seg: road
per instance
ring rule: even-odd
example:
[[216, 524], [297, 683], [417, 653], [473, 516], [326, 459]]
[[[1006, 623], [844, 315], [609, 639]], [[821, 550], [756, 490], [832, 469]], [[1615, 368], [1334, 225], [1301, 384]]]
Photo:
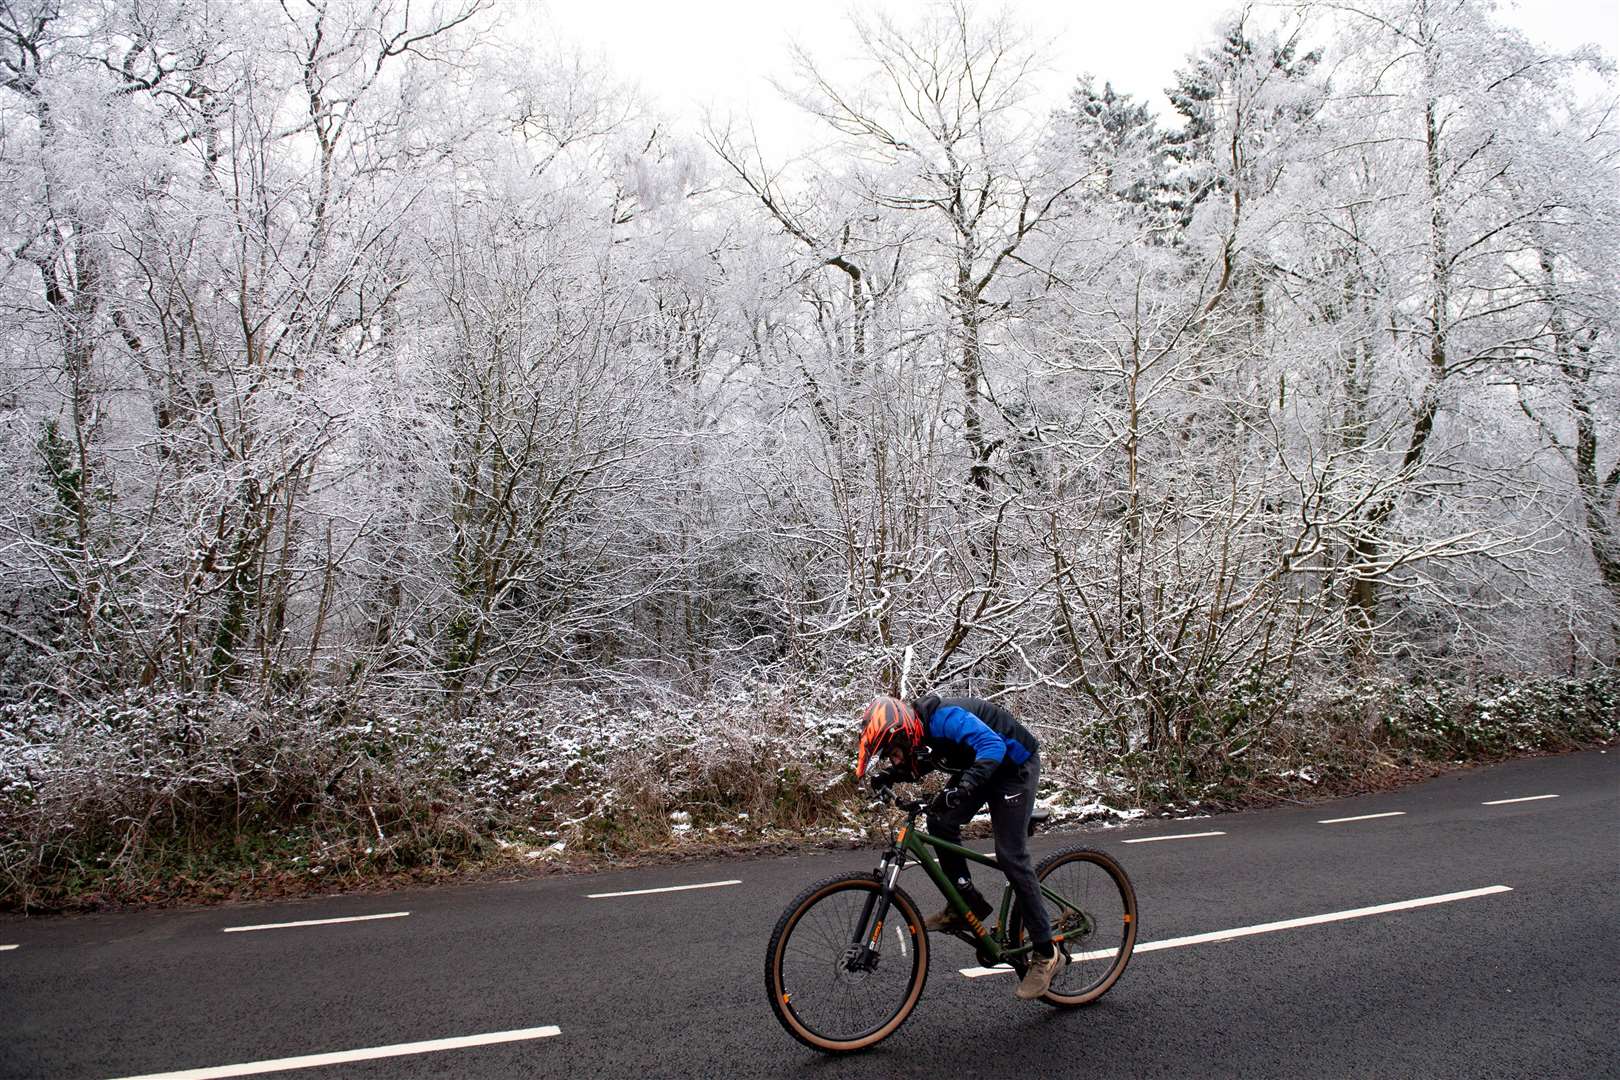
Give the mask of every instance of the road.
[[[305, 1077], [928, 1077], [1620, 1077], [1620, 751], [1592, 751], [1462, 772], [1400, 790], [1326, 803], [1037, 837], [1036, 854], [1080, 841], [1113, 852], [1133, 876], [1140, 904], [1140, 949], [1121, 982], [1098, 1004], [1070, 1012], [1015, 1000], [1009, 975], [967, 977], [972, 951], [952, 939], [936, 939], [927, 989], [915, 1014], [891, 1039], [863, 1055], [828, 1060], [793, 1041], [778, 1027], [762, 992], [764, 943], [781, 909], [805, 884], [833, 873], [871, 868], [875, 854], [846, 852], [684, 864], [613, 873], [188, 910], [0, 921], [0, 1078], [263, 1075], [273, 1065]], [[925, 911], [938, 901], [922, 878], [907, 879]], [[1389, 911], [1386, 904], [1470, 894]], [[1203, 934], [1258, 927], [1230, 941]]]

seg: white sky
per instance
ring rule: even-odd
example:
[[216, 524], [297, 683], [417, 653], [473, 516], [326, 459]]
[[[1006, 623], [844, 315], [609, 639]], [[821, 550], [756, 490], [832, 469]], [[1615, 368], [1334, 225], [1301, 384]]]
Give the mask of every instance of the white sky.
[[[796, 39], [836, 71], [838, 59], [853, 50], [845, 0], [514, 0], [538, 31], [604, 56], [617, 76], [638, 84], [648, 102], [672, 118], [693, 122], [707, 106], [719, 113], [752, 114], [766, 143], [794, 140], [784, 127], [798, 121], [767, 80], [774, 74], [787, 75], [785, 43]], [[1037, 30], [1037, 39], [1050, 42], [1049, 94], [1055, 107], [1076, 75], [1087, 70], [1167, 112], [1161, 92], [1189, 52], [1210, 38], [1212, 24], [1231, 4], [1213, 0], [1003, 0], [1016, 19]], [[1620, 0], [1526, 0], [1502, 5], [1507, 18], [1543, 44], [1560, 50], [1595, 41], [1613, 58], [1620, 53]], [[860, 8], [870, 11], [878, 2], [901, 22], [925, 0], [867, 0]]]

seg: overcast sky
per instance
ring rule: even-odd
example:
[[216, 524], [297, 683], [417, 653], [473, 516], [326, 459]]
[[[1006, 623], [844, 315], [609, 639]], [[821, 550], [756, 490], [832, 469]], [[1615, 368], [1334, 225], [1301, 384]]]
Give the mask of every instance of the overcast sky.
[[[673, 118], [695, 121], [704, 107], [753, 114], [767, 134], [795, 121], [770, 85], [769, 76], [784, 73], [785, 43], [791, 38], [807, 45], [816, 57], [835, 61], [852, 50], [844, 0], [800, 0], [788, 4], [766, 0], [549, 0], [515, 0], [532, 5], [536, 28], [604, 55], [619, 76], [636, 82], [650, 102]], [[1007, 0], [1012, 13], [1050, 43], [1050, 93], [1055, 103], [1077, 74], [1086, 70], [1168, 111], [1161, 93], [1189, 52], [1209, 38], [1212, 25], [1227, 5], [1215, 0], [1137, 0], [1128, 3], [1063, 0]], [[1620, 0], [1528, 0], [1520, 5], [1503, 4], [1509, 19], [1545, 44], [1559, 49], [1596, 41], [1612, 57], [1620, 52]], [[908, 11], [925, 7], [923, 0], [890, 0], [882, 6], [904, 22]]]

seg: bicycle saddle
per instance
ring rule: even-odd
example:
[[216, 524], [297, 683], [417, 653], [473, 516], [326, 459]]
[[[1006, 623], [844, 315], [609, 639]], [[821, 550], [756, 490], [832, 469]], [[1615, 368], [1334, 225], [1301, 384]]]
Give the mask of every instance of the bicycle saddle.
[[1028, 835], [1033, 836], [1036, 832], [1050, 817], [1051, 813], [1050, 809], [1034, 809], [1031, 814], [1028, 827]]

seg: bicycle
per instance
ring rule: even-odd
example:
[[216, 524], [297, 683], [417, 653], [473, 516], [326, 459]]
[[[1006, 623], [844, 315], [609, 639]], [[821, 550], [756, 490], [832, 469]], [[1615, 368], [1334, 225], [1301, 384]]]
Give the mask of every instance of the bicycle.
[[[985, 927], [941, 868], [933, 851], [953, 851], [973, 862], [997, 869], [995, 858], [921, 831], [916, 823], [928, 802], [898, 799], [884, 791], [883, 798], [907, 813], [904, 825], [891, 826], [889, 843], [875, 872], [837, 875], [811, 885], [788, 905], [771, 935], [765, 965], [766, 988], [777, 1019], [794, 1038], [817, 1050], [834, 1054], [866, 1050], [895, 1032], [916, 1007], [926, 981], [930, 955], [928, 935], [916, 904], [897, 882], [908, 859], [921, 866], [946, 898], [949, 906], [972, 930], [952, 933], [975, 948], [979, 963], [988, 969], [1006, 964], [1022, 978], [1031, 953], [1010, 884], [1004, 888], [994, 927]], [[1096, 1001], [1117, 982], [1129, 962], [1138, 932], [1135, 891], [1123, 868], [1106, 852], [1075, 846], [1048, 855], [1035, 868], [1053, 920], [1054, 941], [1068, 959], [1041, 1000], [1054, 1007], [1076, 1007]], [[1030, 836], [1050, 815], [1039, 810], [1031, 818]], [[893, 943], [885, 946], [884, 928], [892, 929]]]

